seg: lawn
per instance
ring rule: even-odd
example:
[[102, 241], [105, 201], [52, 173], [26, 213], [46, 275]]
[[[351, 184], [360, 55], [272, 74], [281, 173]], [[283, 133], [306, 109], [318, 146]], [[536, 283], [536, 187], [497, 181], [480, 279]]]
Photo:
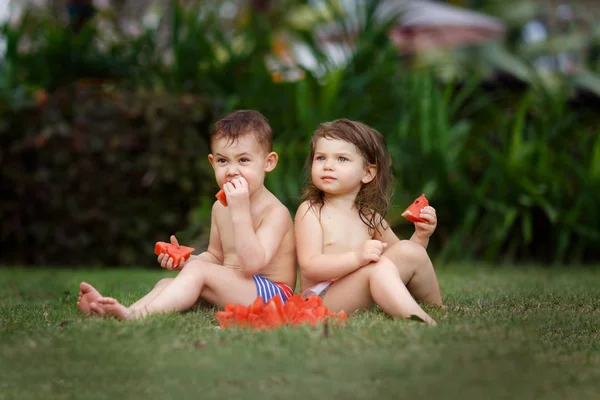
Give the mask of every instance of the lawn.
[[413, 321], [392, 320], [375, 310], [354, 315], [344, 327], [325, 329], [304, 327], [263, 332], [217, 329], [213, 309], [203, 309], [180, 315], [161, 315], [134, 322], [82, 318], [76, 307], [78, 284], [82, 279], [96, 285], [101, 292], [129, 302], [148, 291], [155, 281], [172, 273], [152, 270], [106, 270], [0, 269], [0, 399], [253, 399], [306, 398], [343, 399], [419, 398], [466, 399], [594, 399], [600, 397], [600, 269], [468, 266], [439, 266], [438, 273], [447, 310], [427, 309], [440, 324], [435, 329]]

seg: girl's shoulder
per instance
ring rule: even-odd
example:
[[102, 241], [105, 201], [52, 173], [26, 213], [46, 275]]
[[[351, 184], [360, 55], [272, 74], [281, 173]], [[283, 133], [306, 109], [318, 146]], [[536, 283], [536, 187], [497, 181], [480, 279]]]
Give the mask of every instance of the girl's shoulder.
[[295, 221], [299, 221], [307, 217], [319, 219], [323, 205], [310, 200], [307, 200], [301, 203], [296, 212], [295, 217]]

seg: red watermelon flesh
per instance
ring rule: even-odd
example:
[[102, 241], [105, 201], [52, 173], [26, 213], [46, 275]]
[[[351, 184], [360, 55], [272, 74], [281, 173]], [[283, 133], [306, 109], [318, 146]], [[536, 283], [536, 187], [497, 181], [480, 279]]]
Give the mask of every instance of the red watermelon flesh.
[[226, 208], [228, 206], [227, 201], [225, 193], [222, 188], [215, 196]]
[[421, 209], [422, 209], [430, 204], [424, 194], [423, 194], [415, 200], [402, 214], [402, 216], [412, 222], [426, 222], [428, 221], [420, 217]]
[[257, 298], [251, 305], [245, 307], [238, 304], [234, 305], [227, 303], [224, 311], [216, 312], [216, 318], [221, 328], [244, 327], [255, 329], [271, 329], [283, 326], [292, 326], [305, 324], [316, 325], [327, 320], [337, 323], [343, 323], [349, 319], [344, 311], [338, 313], [330, 312], [318, 296], [311, 296], [305, 300], [299, 293], [286, 300], [285, 305], [278, 295], [274, 297], [265, 303], [261, 298]]
[[154, 254], [158, 255], [166, 253], [173, 259], [173, 265], [178, 266], [182, 259], [187, 260], [195, 249], [190, 247], [184, 246], [179, 245], [179, 246], [169, 243], [165, 242], [157, 242], [155, 246]]

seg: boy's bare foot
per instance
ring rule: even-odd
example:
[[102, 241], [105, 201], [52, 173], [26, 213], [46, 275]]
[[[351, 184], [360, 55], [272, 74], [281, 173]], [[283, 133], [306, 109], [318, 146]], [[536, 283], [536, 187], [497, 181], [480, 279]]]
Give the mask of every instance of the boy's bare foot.
[[92, 286], [85, 282], [81, 282], [80, 287], [80, 291], [78, 297], [77, 306], [84, 314], [88, 316], [91, 314], [90, 303], [95, 302], [102, 297], [100, 293]]
[[124, 320], [129, 319], [129, 309], [118, 302], [116, 299], [108, 297], [101, 297], [96, 301], [90, 304], [91, 310], [97, 314], [103, 316], [113, 316], [119, 319], [123, 319]]

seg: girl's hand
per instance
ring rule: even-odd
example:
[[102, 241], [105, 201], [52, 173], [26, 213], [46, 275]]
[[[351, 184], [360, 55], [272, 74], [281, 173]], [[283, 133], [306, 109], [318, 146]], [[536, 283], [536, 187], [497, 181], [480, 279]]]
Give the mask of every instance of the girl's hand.
[[[158, 255], [158, 261], [162, 268], [170, 270], [178, 270], [182, 268], [185, 264], [187, 260], [181, 260], [179, 265], [173, 265], [173, 258], [169, 257], [167, 253], [162, 254]], [[171, 235], [170, 240], [171, 244], [179, 246], [178, 241], [174, 235]]]
[[415, 233], [419, 239], [428, 239], [434, 232], [436, 228], [437, 224], [437, 219], [436, 212], [434, 208], [430, 206], [427, 206], [422, 209], [419, 216], [428, 222], [415, 222]]
[[248, 182], [241, 176], [233, 179], [233, 180], [224, 184], [223, 189], [226, 195], [228, 206], [233, 209], [244, 208], [249, 209], [249, 193]]
[[357, 253], [358, 265], [359, 263], [360, 267], [370, 264], [371, 262], [375, 262], [379, 261], [379, 260], [384, 248], [388, 245], [378, 240], [367, 240], [362, 246], [360, 250]]

